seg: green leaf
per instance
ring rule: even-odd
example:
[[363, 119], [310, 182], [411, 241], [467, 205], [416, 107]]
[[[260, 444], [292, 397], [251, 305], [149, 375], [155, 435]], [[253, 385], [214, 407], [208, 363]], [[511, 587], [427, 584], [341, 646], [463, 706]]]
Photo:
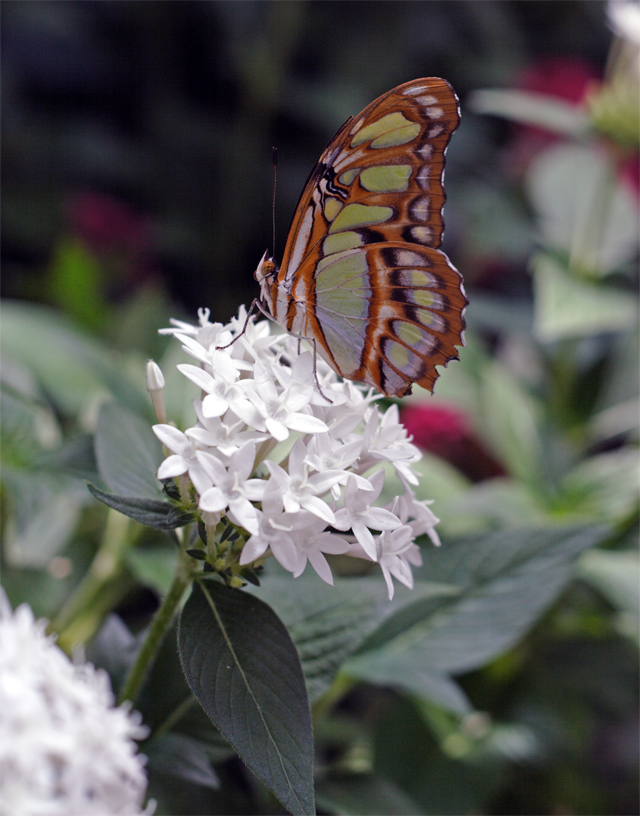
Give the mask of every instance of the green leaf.
[[450, 677], [444, 673], [432, 672], [416, 662], [411, 655], [404, 654], [396, 656], [393, 663], [385, 663], [377, 661], [367, 664], [366, 660], [351, 662], [346, 670], [350, 676], [376, 684], [398, 688], [422, 698], [428, 699], [440, 706], [460, 715], [469, 714], [473, 708], [462, 688]]
[[66, 454], [73, 446], [73, 442], [55, 450], [48, 450], [42, 440], [57, 438], [60, 432], [51, 410], [28, 396], [23, 396], [3, 387], [0, 397], [2, 468], [4, 554], [11, 565], [30, 568], [44, 567], [68, 542], [79, 520], [82, 508], [90, 501], [83, 484], [65, 465]]
[[514, 476], [529, 484], [537, 483], [540, 473], [541, 444], [538, 433], [540, 406], [515, 377], [500, 363], [493, 361], [485, 367], [480, 385], [480, 395], [481, 399], [480, 416], [484, 425], [483, 430], [492, 448]]
[[565, 338], [587, 336], [604, 332], [628, 331], [636, 324], [638, 317], [636, 297], [627, 292], [572, 276], [551, 256], [540, 252], [533, 260], [533, 268], [535, 292], [535, 317], [534, 330], [537, 337], [544, 343]]
[[638, 467], [638, 450], [630, 446], [589, 457], [574, 468], [563, 481], [554, 505], [554, 512], [570, 514], [594, 521], [624, 520], [636, 508], [640, 489], [640, 473]]
[[314, 813], [313, 765], [313, 739], [308, 699], [298, 654], [284, 625], [266, 604], [245, 592], [228, 588], [214, 581], [196, 585], [182, 612], [179, 623], [178, 642], [181, 663], [189, 685], [205, 711], [254, 773], [267, 784], [290, 813], [304, 815]]
[[622, 629], [633, 636], [638, 640], [640, 636], [639, 626], [640, 606], [640, 556], [637, 551], [611, 551], [593, 550], [583, 554], [579, 561], [577, 575], [599, 591], [620, 612]]
[[39, 305], [16, 302], [4, 302], [2, 312], [1, 336], [3, 352], [31, 370], [46, 392], [64, 413], [74, 415], [80, 413], [91, 400], [104, 393], [106, 386], [120, 402], [138, 411], [148, 410], [149, 402], [144, 390], [144, 369], [142, 360], [139, 384], [131, 382], [124, 372], [121, 364], [116, 364], [106, 348], [52, 309]]
[[472, 92], [468, 101], [470, 106], [476, 113], [494, 115], [575, 138], [581, 138], [589, 132], [590, 126], [589, 116], [577, 106], [558, 99], [526, 91], [493, 89], [485, 89]]
[[149, 424], [137, 415], [115, 403], [107, 403], [100, 408], [95, 437], [95, 450], [100, 474], [111, 491], [122, 496], [130, 496], [158, 500], [162, 492], [161, 485], [155, 474], [162, 460], [161, 446], [153, 433]]
[[165, 502], [149, 499], [130, 498], [104, 492], [90, 483], [87, 483], [87, 487], [94, 496], [108, 506], [145, 525], [160, 530], [169, 531], [185, 525], [193, 520], [193, 513], [180, 512], [179, 509]]
[[175, 575], [177, 552], [175, 545], [171, 542], [167, 541], [168, 546], [164, 546], [159, 543], [150, 545], [139, 546], [127, 550], [124, 557], [128, 567], [137, 580], [142, 584], [154, 588], [162, 597], [168, 592]]
[[570, 256], [571, 268], [584, 269], [596, 275], [605, 275], [619, 268], [637, 255], [639, 238], [639, 218], [638, 205], [633, 193], [628, 187], [617, 182], [615, 170], [606, 154], [598, 148], [565, 144], [552, 147], [540, 153], [530, 165], [526, 179], [529, 196], [538, 213], [544, 243]]
[[605, 526], [563, 527], [530, 530], [520, 529], [501, 531], [479, 538], [450, 542], [441, 548], [423, 551], [424, 566], [413, 572], [459, 587], [459, 595], [443, 596], [438, 606], [431, 609], [416, 600], [418, 615], [413, 615], [409, 606], [386, 620], [347, 664], [346, 671], [385, 670], [401, 659], [403, 665], [412, 663], [427, 672], [456, 674], [479, 668], [514, 645], [546, 610], [571, 578], [575, 560], [582, 551], [601, 542], [609, 532]]
[[283, 621], [299, 651], [310, 699], [314, 703], [330, 685], [347, 658], [356, 651], [368, 635], [375, 630], [386, 617], [406, 603], [408, 597], [420, 597], [426, 604], [436, 603], [433, 599], [451, 591], [450, 588], [423, 583], [415, 588], [415, 595], [399, 588], [394, 602], [388, 602], [386, 589], [382, 580], [365, 578], [337, 579], [330, 591], [315, 576], [303, 575], [294, 581], [289, 578], [264, 578], [261, 589], [249, 591], [269, 602]]
[[261, 589], [247, 589], [253, 594], [262, 598], [273, 607], [286, 626], [299, 651], [310, 700], [314, 703], [331, 684], [344, 661], [376, 626], [387, 610], [389, 603], [382, 582], [365, 579], [336, 579], [331, 592], [313, 576], [303, 575], [297, 579], [264, 577]]
[[89, 251], [80, 239], [71, 237], [64, 237], [59, 240], [53, 250], [50, 266], [50, 275], [49, 284], [51, 296], [57, 305], [63, 308], [77, 320], [95, 330], [101, 329], [108, 319], [108, 306], [103, 296], [104, 270], [94, 254]]
[[441, 520], [438, 530], [448, 538], [470, 535], [506, 527], [536, 526], [548, 523], [549, 513], [538, 492], [532, 490], [523, 482], [500, 477], [480, 481], [466, 492], [443, 506], [437, 504], [438, 514]]
[[216, 789], [220, 787], [220, 781], [211, 764], [211, 751], [207, 744], [186, 735], [177, 733], [168, 733], [162, 737], [145, 744], [143, 749], [149, 760], [148, 767], [150, 772], [173, 776], [190, 783]]

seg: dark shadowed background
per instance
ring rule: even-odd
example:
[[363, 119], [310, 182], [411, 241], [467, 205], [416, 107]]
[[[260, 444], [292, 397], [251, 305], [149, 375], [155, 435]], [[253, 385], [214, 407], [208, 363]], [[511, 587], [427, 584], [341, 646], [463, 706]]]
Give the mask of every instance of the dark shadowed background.
[[[102, 297], [113, 306], [146, 289], [164, 293], [189, 314], [204, 304], [223, 322], [256, 294], [252, 273], [264, 249], [271, 246], [272, 145], [280, 150], [276, 211], [277, 257], [281, 257], [290, 218], [303, 183], [328, 140], [346, 118], [395, 85], [420, 76], [443, 76], [452, 83], [462, 101], [462, 124], [448, 151], [445, 247], [461, 269], [469, 286], [498, 285], [507, 289], [524, 285], [522, 264], [527, 247], [518, 236], [492, 235], [487, 213], [492, 191], [518, 170], [497, 151], [509, 132], [505, 125], [465, 110], [465, 99], [471, 89], [525, 85], [532, 70], [562, 87], [602, 73], [609, 40], [602, 3], [594, 2], [238, 2], [29, 2], [2, 3], [3, 133], [3, 259], [5, 296], [52, 302], [106, 331], [117, 344], [129, 342], [99, 318]], [[74, 257], [81, 282], [61, 282], [56, 265], [76, 238], [87, 252]], [[79, 286], [96, 301], [93, 312], [70, 293]], [[485, 262], [509, 264], [507, 279], [498, 281]]]

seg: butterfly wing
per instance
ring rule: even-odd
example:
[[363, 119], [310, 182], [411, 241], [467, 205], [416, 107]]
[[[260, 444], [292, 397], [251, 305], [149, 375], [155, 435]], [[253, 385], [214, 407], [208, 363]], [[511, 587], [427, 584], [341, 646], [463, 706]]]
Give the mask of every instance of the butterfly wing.
[[444, 225], [442, 211], [445, 200], [443, 177], [446, 146], [459, 121], [458, 99], [446, 81], [428, 77], [401, 85], [371, 103], [359, 116], [346, 122], [326, 148], [305, 186], [293, 220], [278, 277], [278, 289], [289, 297], [284, 328], [316, 340], [318, 349], [341, 376], [373, 385], [387, 395], [401, 396], [409, 392], [413, 381], [431, 390], [438, 375], [436, 367], [458, 357], [455, 346], [464, 344], [464, 312], [467, 302], [460, 275], [440, 249]]

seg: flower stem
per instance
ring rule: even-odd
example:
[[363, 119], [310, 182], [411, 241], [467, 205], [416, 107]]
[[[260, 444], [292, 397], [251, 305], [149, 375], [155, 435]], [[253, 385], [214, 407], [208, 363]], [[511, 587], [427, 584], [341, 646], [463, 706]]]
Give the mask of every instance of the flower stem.
[[134, 702], [155, 659], [162, 643], [186, 590], [192, 582], [194, 562], [181, 550], [179, 559], [173, 581], [168, 592], [157, 611], [149, 627], [146, 638], [127, 676], [118, 696], [118, 703], [122, 703], [126, 699]]
[[58, 633], [57, 645], [70, 655], [74, 646], [86, 643], [96, 632], [106, 616], [130, 590], [135, 583], [128, 574], [123, 562], [125, 552], [133, 545], [138, 531], [131, 520], [114, 510], [109, 510], [103, 540], [87, 572], [69, 599], [50, 626], [50, 631]]

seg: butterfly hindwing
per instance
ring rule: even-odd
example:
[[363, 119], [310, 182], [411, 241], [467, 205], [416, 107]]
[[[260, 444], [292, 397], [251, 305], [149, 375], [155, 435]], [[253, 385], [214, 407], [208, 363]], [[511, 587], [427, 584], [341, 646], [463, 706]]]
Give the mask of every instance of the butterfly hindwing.
[[310, 333], [318, 339], [325, 356], [346, 378], [371, 384], [386, 394], [403, 395], [415, 381], [431, 391], [437, 375], [435, 367], [457, 357], [455, 343], [462, 339], [464, 328], [463, 311], [466, 300], [460, 288], [458, 274], [440, 250], [397, 242], [371, 244], [363, 249], [336, 253], [320, 262], [316, 271], [313, 309], [308, 309]]
[[286, 329], [315, 340], [318, 350], [342, 376], [373, 385], [387, 395], [405, 395], [414, 381], [431, 390], [438, 375], [435, 367], [458, 357], [455, 346], [463, 344], [465, 297], [461, 276], [439, 248], [444, 228], [442, 213], [445, 197], [443, 178], [446, 145], [459, 122], [458, 99], [446, 81], [429, 77], [401, 85], [374, 101], [358, 116], [346, 122], [326, 148], [303, 190], [292, 224], [278, 276], [278, 300], [289, 299], [286, 310], [271, 309]]

